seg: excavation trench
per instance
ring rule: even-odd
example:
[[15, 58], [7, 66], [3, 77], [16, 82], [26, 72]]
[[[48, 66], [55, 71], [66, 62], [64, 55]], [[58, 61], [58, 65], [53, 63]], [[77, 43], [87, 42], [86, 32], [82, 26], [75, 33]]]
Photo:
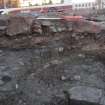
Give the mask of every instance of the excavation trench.
[[[13, 17], [9, 22], [13, 22], [13, 25], [11, 24], [5, 34], [5, 26], [2, 32], [0, 38], [0, 95], [0, 105], [105, 105], [105, 61], [104, 57], [105, 53], [105, 47], [104, 43], [105, 41], [104, 32], [101, 34], [90, 33], [86, 32], [80, 33], [70, 30], [68, 31], [62, 30], [60, 27], [60, 32], [56, 32], [50, 33], [49, 29], [42, 24], [42, 30], [40, 30], [41, 26], [39, 23], [35, 23], [33, 27], [35, 28], [35, 33], [30, 33], [30, 27], [29, 23], [24, 23], [26, 20], [22, 21], [25, 26], [21, 28], [19, 27], [18, 32], [15, 26], [16, 24], [12, 20], [17, 21], [17, 19]], [[65, 89], [68, 93], [66, 94], [62, 93]], [[20, 27], [22, 25], [18, 22], [18, 24]], [[13, 31], [11, 27], [13, 27], [15, 31]], [[22, 17], [18, 21], [21, 21]], [[3, 26], [5, 24], [1, 22]], [[57, 27], [59, 29], [59, 23]]]

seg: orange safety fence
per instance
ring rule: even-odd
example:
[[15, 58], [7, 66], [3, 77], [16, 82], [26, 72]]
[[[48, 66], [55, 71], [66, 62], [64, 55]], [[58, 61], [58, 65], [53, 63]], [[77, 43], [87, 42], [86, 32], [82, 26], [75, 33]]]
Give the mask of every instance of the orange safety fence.
[[80, 16], [63, 16], [62, 18], [67, 21], [81, 21], [79, 20], [84, 19], [84, 17]]

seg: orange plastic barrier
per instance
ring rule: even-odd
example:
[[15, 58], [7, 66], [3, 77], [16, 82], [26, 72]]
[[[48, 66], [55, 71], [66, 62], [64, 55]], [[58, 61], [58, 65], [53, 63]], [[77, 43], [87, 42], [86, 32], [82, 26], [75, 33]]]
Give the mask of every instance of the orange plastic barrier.
[[67, 21], [78, 21], [82, 19], [85, 19], [81, 16], [63, 16], [62, 18]]

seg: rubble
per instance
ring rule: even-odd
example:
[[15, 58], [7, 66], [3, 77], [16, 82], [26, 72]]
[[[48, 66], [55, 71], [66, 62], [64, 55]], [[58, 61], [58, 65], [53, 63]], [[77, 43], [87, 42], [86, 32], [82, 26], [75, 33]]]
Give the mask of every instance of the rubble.
[[[105, 104], [104, 100], [105, 96], [104, 94], [105, 86], [105, 60], [104, 56], [105, 52], [105, 48], [104, 41], [105, 43], [104, 30], [102, 34], [99, 33], [103, 30], [104, 24], [100, 26], [100, 23], [95, 22], [86, 20], [82, 21], [82, 20], [75, 24], [72, 22], [65, 22], [64, 20], [56, 21], [41, 21], [36, 19], [30, 18], [29, 19], [22, 17], [11, 17], [13, 18], [8, 17], [6, 20], [7, 24], [2, 27], [4, 33], [0, 34], [0, 93], [0, 105], [6, 105], [10, 102], [11, 103], [7, 105], [51, 105], [51, 103], [55, 105], [65, 105], [65, 100], [67, 105], [70, 104], [68, 101], [70, 99], [72, 103], [71, 105], [78, 105], [78, 103], [85, 105], [96, 105]], [[67, 94], [65, 98], [65, 89]], [[7, 94], [10, 94], [9, 98]], [[68, 98], [67, 93], [70, 96]], [[101, 59], [100, 57], [101, 54]]]
[[0, 36], [4, 36], [2, 35], [6, 34], [7, 24], [8, 26], [8, 20], [7, 22], [8, 18], [4, 17], [0, 17]]
[[6, 33], [7, 35], [12, 36], [18, 35], [21, 34], [26, 34], [26, 36], [29, 32], [30, 34], [31, 28], [32, 23], [29, 23], [29, 22], [28, 18], [26, 21], [25, 18], [21, 17], [10, 17], [7, 28]]
[[101, 105], [105, 105], [105, 97], [104, 95], [100, 102]]
[[[1, 31], [2, 31], [0, 39], [0, 47], [18, 48], [31, 48], [36, 46], [37, 44], [50, 43], [50, 40], [62, 40], [62, 41], [66, 39], [70, 41], [72, 45], [72, 48], [75, 49], [77, 45], [73, 45], [76, 41], [78, 44], [78, 46], [82, 47], [81, 46], [82, 42], [79, 40], [83, 40], [87, 38], [85, 37], [92, 37], [97, 41], [100, 37], [100, 41], [102, 36], [103, 38], [104, 34], [104, 27], [105, 25], [99, 22], [96, 22], [85, 20], [84, 19], [76, 22], [77, 23], [69, 21], [68, 22], [62, 19], [60, 20], [39, 20], [35, 18], [31, 17], [26, 17], [16, 16], [14, 17], [10, 17], [3, 19], [5, 18], [0, 18], [0, 22], [4, 22], [0, 27], [1, 27]], [[62, 48], [58, 50], [62, 50], [64, 48]], [[70, 47], [71, 45], [67, 45]], [[102, 39], [103, 41], [105, 40], [103, 39]], [[69, 40], [68, 38], [69, 35]], [[65, 36], [64, 34], [65, 32]], [[60, 35], [57, 35], [58, 34]], [[63, 38], [60, 38], [61, 37]]]
[[[99, 103], [100, 101], [101, 96], [102, 98], [102, 90], [100, 89], [90, 87], [82, 86], [76, 86], [78, 87], [74, 87], [70, 89], [71, 99], [79, 100], [83, 100], [89, 102]], [[77, 93], [78, 93], [78, 94], [77, 95]]]
[[61, 76], [61, 80], [64, 81], [67, 79], [65, 76]]

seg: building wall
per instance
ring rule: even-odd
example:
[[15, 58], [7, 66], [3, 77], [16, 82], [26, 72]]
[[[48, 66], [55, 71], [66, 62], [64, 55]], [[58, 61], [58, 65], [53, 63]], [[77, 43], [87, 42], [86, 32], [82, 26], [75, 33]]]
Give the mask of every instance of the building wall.
[[7, 7], [13, 7], [11, 8], [15, 7], [18, 7], [19, 5], [19, 0], [8, 0], [7, 3]]
[[102, 9], [105, 8], [105, 0], [96, 0], [98, 8], [98, 9]]
[[[19, 0], [6, 0], [6, 4], [5, 2], [7, 8], [12, 8], [20, 6], [19, 5]], [[4, 0], [0, 0], [0, 8], [4, 8]]]
[[77, 3], [73, 4], [73, 9], [92, 9], [93, 7], [93, 9], [97, 8], [97, 6], [95, 2], [87, 2], [83, 3]]
[[4, 4], [3, 0], [0, 0], [0, 9], [4, 7], [4, 5], [2, 4]]
[[68, 3], [72, 4], [74, 10], [77, 9], [86, 9], [97, 8], [96, 0], [64, 0], [64, 3]]
[[20, 6], [22, 7], [29, 6], [29, 2], [30, 4], [32, 0], [20, 0]]
[[103, 8], [105, 8], [105, 0], [102, 0]]

